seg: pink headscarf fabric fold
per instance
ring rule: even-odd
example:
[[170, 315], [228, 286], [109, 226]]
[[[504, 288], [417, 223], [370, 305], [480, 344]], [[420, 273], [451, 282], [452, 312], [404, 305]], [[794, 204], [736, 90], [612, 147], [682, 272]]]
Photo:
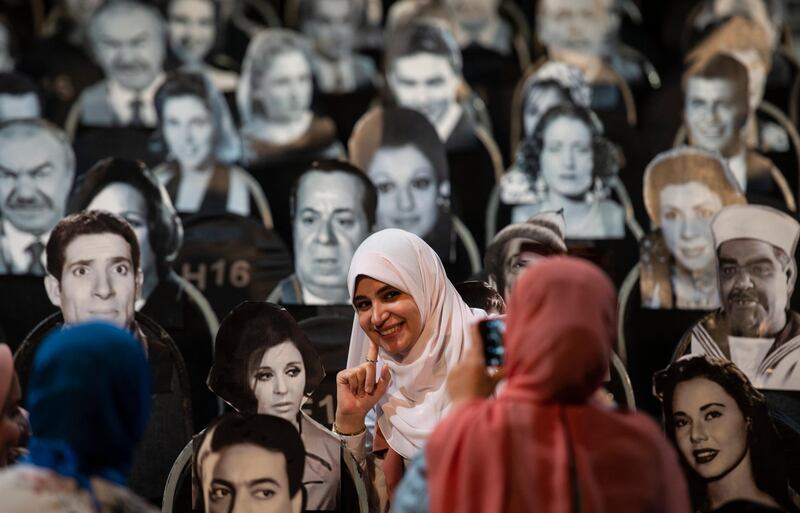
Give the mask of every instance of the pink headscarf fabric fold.
[[590, 399], [607, 374], [615, 335], [616, 292], [610, 281], [597, 267], [582, 260], [558, 257], [546, 260], [525, 273], [513, 291], [507, 316], [506, 353], [507, 385], [495, 400], [472, 400], [444, 420], [431, 435], [426, 448], [431, 513], [509, 512], [588, 513], [690, 512], [687, 488], [675, 454], [654, 422], [641, 414], [614, 412]]

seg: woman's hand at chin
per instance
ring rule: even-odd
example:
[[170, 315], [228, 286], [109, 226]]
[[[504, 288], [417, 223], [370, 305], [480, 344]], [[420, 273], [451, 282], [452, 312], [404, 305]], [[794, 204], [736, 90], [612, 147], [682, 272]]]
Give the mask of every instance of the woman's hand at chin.
[[369, 411], [385, 393], [390, 379], [389, 367], [383, 366], [380, 378], [370, 393], [365, 390], [365, 385], [370, 376], [374, 376], [375, 363], [367, 362], [357, 367], [340, 371], [336, 376], [337, 394], [337, 407], [335, 423], [336, 431], [342, 434], [353, 434], [361, 432], [364, 428], [364, 419]]

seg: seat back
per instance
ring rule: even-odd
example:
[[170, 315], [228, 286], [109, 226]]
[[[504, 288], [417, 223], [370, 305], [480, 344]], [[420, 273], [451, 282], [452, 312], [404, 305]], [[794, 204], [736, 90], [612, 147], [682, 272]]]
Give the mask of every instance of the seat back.
[[292, 259], [284, 244], [276, 234], [257, 221], [233, 214], [202, 214], [187, 218], [184, 224], [184, 241], [174, 266], [177, 273], [197, 288], [207, 299], [218, 318], [222, 318], [239, 303], [246, 300], [264, 300], [279, 281], [292, 273]]

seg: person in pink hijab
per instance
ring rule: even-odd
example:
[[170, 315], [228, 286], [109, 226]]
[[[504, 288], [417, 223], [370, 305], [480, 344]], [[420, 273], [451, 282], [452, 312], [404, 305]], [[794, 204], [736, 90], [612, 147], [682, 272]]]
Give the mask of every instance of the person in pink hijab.
[[507, 383], [495, 399], [487, 399], [493, 380], [486, 374], [480, 344], [474, 344], [463, 363], [451, 371], [447, 386], [454, 404], [451, 414], [440, 423], [430, 437], [425, 450], [430, 513], [458, 512], [463, 513], [545, 511], [549, 513], [688, 513], [690, 509], [687, 488], [677, 458], [656, 423], [642, 414], [614, 410], [598, 393], [609, 372], [609, 364], [615, 335], [616, 297], [613, 285], [597, 266], [576, 258], [560, 257], [547, 260], [525, 272], [513, 290], [508, 311], [505, 338]]

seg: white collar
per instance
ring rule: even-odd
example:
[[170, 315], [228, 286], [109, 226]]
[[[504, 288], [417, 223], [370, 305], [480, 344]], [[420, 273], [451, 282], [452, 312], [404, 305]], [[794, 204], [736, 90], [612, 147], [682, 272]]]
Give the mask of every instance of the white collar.
[[[49, 231], [40, 235], [36, 235], [20, 230], [7, 220], [2, 221], [4, 235], [3, 240], [5, 246], [4, 251], [10, 258], [10, 262], [6, 262], [11, 268], [13, 274], [22, 274], [27, 273], [30, 265], [30, 256], [26, 250], [30, 245], [38, 240], [45, 244], [47, 243], [50, 233]], [[44, 251], [41, 258], [42, 264], [46, 266], [46, 254]]]
[[463, 111], [461, 106], [456, 100], [449, 105], [447, 110], [440, 120], [436, 124], [436, 130], [442, 142], [446, 143], [460, 119]]
[[746, 150], [744, 147], [740, 152], [728, 159], [728, 164], [729, 168], [736, 179], [743, 193], [747, 191], [747, 173]]
[[130, 105], [133, 100], [138, 98], [142, 101], [141, 116], [143, 121], [146, 126], [154, 127], [157, 123], [157, 116], [154, 101], [156, 92], [166, 77], [161, 73], [146, 87], [140, 91], [136, 91], [126, 88], [117, 82], [111, 79], [107, 80], [108, 86], [108, 93], [109, 101], [117, 117], [123, 125], [131, 122], [132, 114]]

